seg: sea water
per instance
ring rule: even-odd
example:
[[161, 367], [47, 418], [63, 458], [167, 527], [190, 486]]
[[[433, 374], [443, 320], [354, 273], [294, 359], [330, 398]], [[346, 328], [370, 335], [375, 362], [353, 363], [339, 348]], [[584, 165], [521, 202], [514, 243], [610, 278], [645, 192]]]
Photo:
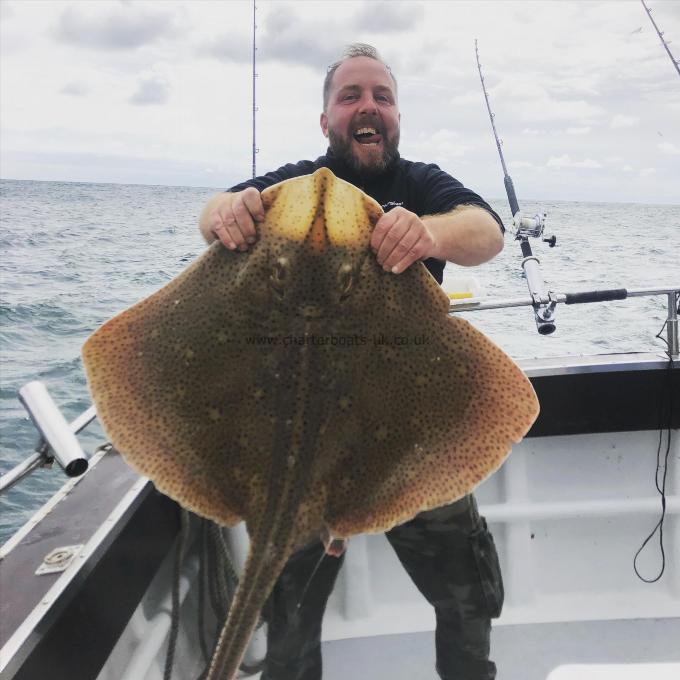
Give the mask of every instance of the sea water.
[[[17, 398], [19, 387], [32, 380], [42, 380], [69, 421], [90, 406], [79, 350], [89, 334], [106, 320], [166, 284], [206, 248], [196, 228], [200, 210], [216, 189], [202, 188], [2, 180], [0, 184], [0, 278], [0, 473], [6, 472], [33, 452], [38, 436]], [[572, 292], [602, 288], [639, 288], [660, 285], [680, 285], [680, 206], [542, 201], [522, 201], [525, 214], [548, 212], [546, 233], [558, 236], [555, 249], [538, 240], [531, 242], [549, 288], [556, 292]], [[667, 316], [665, 296], [586, 305], [557, 306], [555, 334], [539, 336], [530, 307], [465, 313], [466, 317], [516, 359], [610, 352], [664, 351], [664, 344], [655, 337]], [[461, 277], [474, 276], [490, 299], [528, 297], [519, 244], [506, 234], [505, 251], [491, 262], [471, 269], [447, 265], [444, 287]], [[63, 484], [65, 476], [58, 468], [37, 470], [0, 498], [0, 544]], [[79, 438], [88, 454], [104, 439], [96, 423]], [[511, 214], [504, 200], [490, 202], [507, 224]]]

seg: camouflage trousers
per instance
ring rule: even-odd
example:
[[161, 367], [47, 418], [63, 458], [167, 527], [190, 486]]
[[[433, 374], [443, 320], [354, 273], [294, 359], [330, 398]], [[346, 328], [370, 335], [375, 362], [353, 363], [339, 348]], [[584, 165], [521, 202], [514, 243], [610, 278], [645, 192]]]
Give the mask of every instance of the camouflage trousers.
[[[503, 601], [503, 586], [496, 549], [484, 519], [479, 516], [474, 496], [470, 495], [452, 504], [419, 514], [414, 519], [387, 532], [386, 536], [415, 585], [434, 608], [436, 615], [436, 671], [443, 680], [491, 680], [496, 677], [496, 666], [489, 659], [491, 619], [500, 615]], [[324, 611], [343, 559], [326, 556], [310, 583], [309, 579], [323, 552], [323, 545], [319, 542], [310, 545], [292, 556], [275, 586], [265, 610], [268, 627], [268, 654], [261, 680], [320, 680], [322, 675], [321, 644], [321, 626]], [[306, 586], [303, 605], [297, 607]]]

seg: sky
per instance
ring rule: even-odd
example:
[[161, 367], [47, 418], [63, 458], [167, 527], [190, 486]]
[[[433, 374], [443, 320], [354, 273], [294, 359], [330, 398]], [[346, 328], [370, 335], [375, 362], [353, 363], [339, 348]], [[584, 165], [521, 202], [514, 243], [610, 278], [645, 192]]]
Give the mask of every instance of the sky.
[[[361, 2], [257, 1], [257, 169], [260, 174], [286, 163], [319, 156], [327, 147], [319, 127], [322, 82], [327, 68], [350, 42], [368, 42], [378, 49], [397, 77], [402, 124], [400, 152], [405, 158], [435, 163], [489, 200], [504, 197], [503, 175], [484, 100], [475, 57], [475, 38], [503, 152], [520, 199], [533, 199], [680, 204], [680, 79], [639, 0], [515, 2], [511, 1]], [[226, 188], [252, 175], [252, 1], [77, 0], [73, 1], [5, 0], [0, 3], [0, 177], [18, 179], [173, 185]], [[676, 58], [680, 58], [680, 1], [647, 0]]]

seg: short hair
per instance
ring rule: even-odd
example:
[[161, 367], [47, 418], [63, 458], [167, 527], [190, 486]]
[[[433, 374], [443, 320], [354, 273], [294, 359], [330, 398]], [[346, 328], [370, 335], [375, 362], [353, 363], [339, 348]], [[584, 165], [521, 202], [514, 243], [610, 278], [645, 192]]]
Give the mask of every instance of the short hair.
[[323, 111], [326, 111], [328, 103], [331, 84], [334, 74], [340, 65], [349, 59], [357, 57], [367, 57], [376, 60], [384, 65], [393, 80], [395, 87], [395, 95], [397, 90], [397, 81], [388, 64], [382, 59], [377, 50], [373, 46], [363, 43], [352, 43], [346, 47], [342, 58], [329, 66], [324, 80], [323, 89]]

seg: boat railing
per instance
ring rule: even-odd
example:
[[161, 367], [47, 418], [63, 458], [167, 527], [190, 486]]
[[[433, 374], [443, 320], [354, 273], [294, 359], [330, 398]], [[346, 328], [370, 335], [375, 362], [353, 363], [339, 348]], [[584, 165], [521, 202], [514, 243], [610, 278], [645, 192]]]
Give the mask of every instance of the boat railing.
[[49, 466], [56, 460], [67, 476], [74, 477], [82, 475], [88, 468], [88, 459], [79, 442], [76, 435], [87, 427], [96, 417], [95, 407], [91, 406], [69, 423], [64, 417], [43, 383], [39, 381], [30, 381], [19, 390], [19, 398], [40, 435], [39, 440], [34, 453], [0, 478], [0, 493], [4, 492], [39, 467]]
[[525, 297], [502, 299], [469, 298], [452, 301], [449, 308], [449, 314], [462, 312], [512, 308], [526, 306], [545, 308], [552, 310], [559, 304], [579, 304], [623, 300], [628, 298], [666, 295], [667, 299], [667, 318], [665, 324], [666, 331], [667, 353], [672, 360], [680, 360], [678, 321], [680, 301], [680, 285], [675, 286], [651, 287], [635, 289], [620, 288], [616, 289], [602, 289], [569, 293], [560, 293], [548, 292]]
[[[51, 465], [55, 459], [68, 477], [75, 477], [83, 474], [88, 469], [88, 458], [77, 439], [76, 435], [87, 427], [96, 417], [96, 409], [92, 405], [71, 422], [67, 422], [42, 382], [33, 381], [20, 388], [19, 397], [40, 435], [36, 451], [25, 460], [0, 477], [0, 495], [6, 491], [37, 468]], [[678, 309], [680, 298], [680, 285], [632, 289], [605, 289], [571, 293], [548, 293], [544, 295], [496, 300], [479, 298], [452, 301], [449, 308], [449, 314], [464, 312], [530, 306], [545, 309], [553, 309], [558, 304], [577, 304], [618, 300], [637, 297], [666, 295], [668, 302], [668, 315], [665, 323], [669, 358], [673, 360], [680, 359], [678, 343]]]

